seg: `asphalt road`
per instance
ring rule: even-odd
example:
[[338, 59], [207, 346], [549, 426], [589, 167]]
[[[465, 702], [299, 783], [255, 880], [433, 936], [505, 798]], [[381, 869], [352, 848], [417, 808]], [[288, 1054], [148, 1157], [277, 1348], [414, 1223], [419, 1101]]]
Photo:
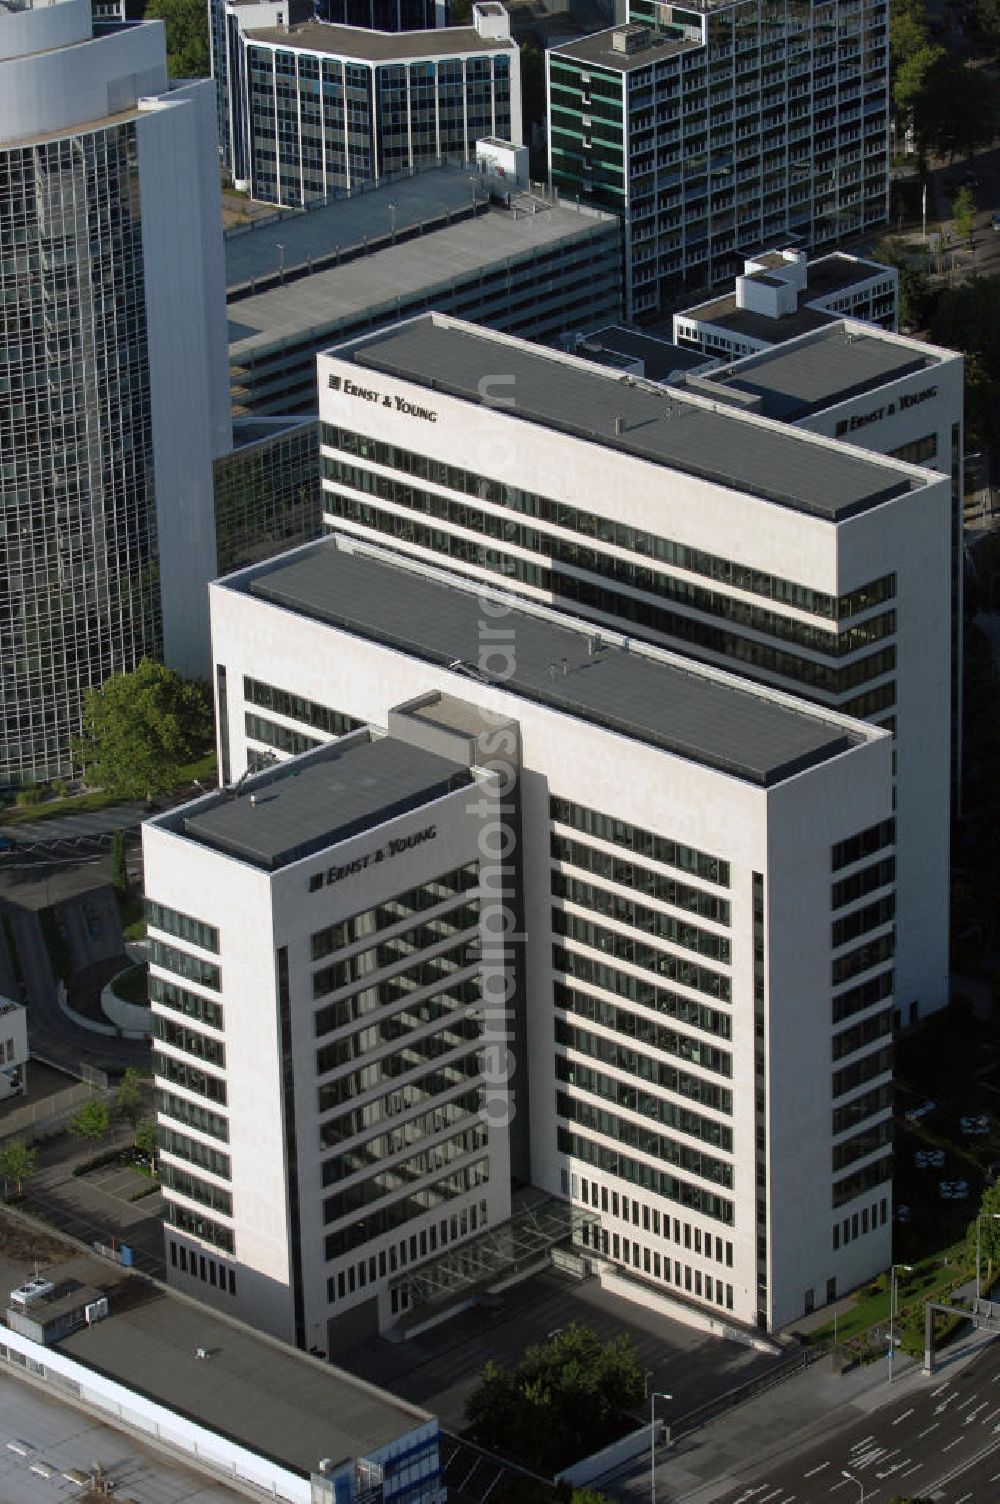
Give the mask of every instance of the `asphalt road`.
[[[916, 1391], [909, 1383], [899, 1397], [765, 1473], [748, 1475], [751, 1481], [717, 1497], [717, 1504], [813, 1504], [832, 1499], [841, 1504], [852, 1504], [862, 1496], [867, 1504], [885, 1504], [896, 1495], [934, 1498], [935, 1504], [995, 1504], [1000, 1498], [1000, 1343], [995, 1342], [952, 1377], [944, 1373]], [[663, 1500], [680, 1498], [665, 1488]]]

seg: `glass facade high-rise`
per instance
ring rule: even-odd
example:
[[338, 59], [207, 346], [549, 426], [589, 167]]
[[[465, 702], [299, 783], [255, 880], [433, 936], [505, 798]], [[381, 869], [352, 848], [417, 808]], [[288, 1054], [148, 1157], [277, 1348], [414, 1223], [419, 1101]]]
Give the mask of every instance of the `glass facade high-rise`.
[[830, 246], [885, 222], [888, 208], [888, 0], [692, 0], [683, 8], [656, 0], [628, 0], [628, 24], [560, 45], [547, 54], [550, 177], [561, 191], [618, 211], [626, 224], [626, 279], [631, 315], [654, 314], [683, 293], [734, 278], [744, 255], [775, 239], [792, 236], [811, 247]]
[[128, 25], [93, 36], [89, 0], [61, 0], [53, 6], [6, 5], [0, 30], [0, 788], [69, 774], [84, 692], [147, 656], [164, 659], [187, 674], [203, 671], [207, 654], [206, 583], [215, 570], [210, 462], [229, 442], [217, 183], [211, 181], [211, 85], [203, 83], [168, 89], [162, 26]]

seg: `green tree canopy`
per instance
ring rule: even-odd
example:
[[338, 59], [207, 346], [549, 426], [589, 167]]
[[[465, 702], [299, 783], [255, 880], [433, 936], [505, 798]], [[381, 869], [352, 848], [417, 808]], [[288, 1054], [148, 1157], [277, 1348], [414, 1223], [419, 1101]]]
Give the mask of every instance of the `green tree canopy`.
[[28, 1145], [23, 1138], [17, 1137], [0, 1144], [0, 1178], [15, 1180], [17, 1193], [21, 1194], [22, 1182], [33, 1174], [37, 1158], [37, 1148]]
[[644, 1380], [630, 1340], [626, 1336], [603, 1343], [591, 1329], [573, 1324], [528, 1350], [515, 1371], [488, 1363], [481, 1382], [466, 1404], [470, 1436], [479, 1444], [514, 1457], [550, 1476], [566, 1465], [607, 1445], [632, 1424], [623, 1412], [643, 1398]]
[[94, 1097], [81, 1106], [72, 1117], [69, 1123], [71, 1134], [94, 1141], [102, 1140], [109, 1131], [111, 1123], [111, 1113], [107, 1103]]
[[922, 147], [950, 157], [965, 155], [992, 142], [996, 131], [998, 110], [996, 85], [985, 71], [967, 66], [962, 59], [943, 47], [928, 42], [903, 56], [894, 72], [893, 99], [897, 111], [911, 123]]
[[113, 676], [100, 689], [87, 691], [83, 702], [83, 735], [75, 742], [74, 752], [82, 764], [87, 781], [119, 797], [140, 798], [169, 788], [178, 782], [183, 766], [208, 747], [212, 736], [212, 721], [207, 689], [201, 684], [184, 682], [176, 672], [145, 658], [132, 673]]
[[130, 1067], [124, 1073], [117, 1089], [115, 1097], [115, 1111], [118, 1116], [127, 1120], [134, 1131], [143, 1115], [145, 1105], [141, 1072], [134, 1067]]
[[976, 205], [971, 189], [967, 187], [962, 187], [956, 192], [952, 206], [952, 216], [956, 233], [960, 239], [968, 239], [971, 245], [975, 225]]
[[156, 1122], [150, 1119], [143, 1122], [137, 1129], [135, 1135], [135, 1145], [139, 1152], [152, 1164], [155, 1158], [157, 1150]]
[[[989, 1289], [1000, 1270], [1000, 1190], [1000, 1182], [996, 1182], [984, 1190], [979, 1207], [979, 1226], [981, 1261], [981, 1278], [984, 1291]], [[967, 1228], [967, 1246], [970, 1265], [975, 1265], [977, 1222], [974, 1218]]]
[[211, 69], [206, 5], [200, 0], [149, 0], [145, 12], [145, 20], [163, 20], [166, 30], [167, 63], [170, 77], [176, 80], [208, 76]]

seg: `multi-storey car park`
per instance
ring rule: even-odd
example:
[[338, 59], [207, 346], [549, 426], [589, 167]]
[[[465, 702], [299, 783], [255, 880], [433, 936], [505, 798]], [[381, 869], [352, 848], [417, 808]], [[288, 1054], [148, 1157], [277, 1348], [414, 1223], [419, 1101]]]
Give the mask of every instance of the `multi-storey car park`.
[[284, 0], [264, 0], [259, 4], [228, 0], [223, 9], [224, 43], [213, 48], [213, 70], [219, 95], [222, 157], [236, 185], [259, 199], [293, 207], [330, 197], [449, 156], [464, 160], [475, 158], [475, 141], [486, 136], [521, 143], [520, 53], [510, 34], [509, 16], [498, 0], [476, 0], [470, 25], [391, 33], [311, 19], [291, 20]]
[[550, 182], [562, 192], [617, 210], [625, 224], [625, 271], [629, 316], [650, 315], [688, 289], [712, 286], [735, 275], [743, 254], [779, 235], [798, 234], [809, 247], [828, 246], [885, 221], [888, 208], [888, 21], [886, 0], [695, 0], [681, 7], [656, 0], [628, 0], [627, 24], [557, 46], [547, 53]]
[[[330, 352], [319, 359], [326, 525], [591, 621], [676, 650], [883, 726], [894, 733], [899, 857], [896, 992], [900, 1021], [907, 1025], [946, 1003], [947, 992], [953, 480], [905, 462], [909, 443], [939, 427], [940, 458], [949, 472], [953, 422], [960, 413], [961, 361], [945, 352], [862, 326], [839, 326], [803, 345], [794, 342], [735, 366], [724, 385], [688, 377], [684, 390], [656, 385], [450, 319], [430, 316]], [[828, 433], [884, 407], [882, 441], [902, 453], [897, 460], [804, 430], [814, 422]], [[765, 383], [772, 360], [775, 386], [803, 427], [752, 411], [754, 395], [736, 390], [740, 381]]]
[[[392, 989], [428, 940], [443, 954], [456, 942], [448, 930], [406, 942], [409, 931], [470, 901], [440, 884], [478, 851], [484, 905], [489, 863], [502, 862], [515, 982], [501, 1072], [512, 1173], [568, 1207], [577, 1249], [633, 1299], [772, 1329], [884, 1267], [890, 1242], [891, 1048], [896, 891], [890, 736], [885, 731], [476, 584], [339, 537], [308, 546], [211, 587], [222, 760], [228, 780], [277, 750], [285, 765], [145, 827], [160, 1123], [167, 1155], [168, 1239], [205, 1254], [221, 1239], [237, 1271], [238, 1311], [292, 1333], [292, 1290], [300, 1277], [309, 1320], [327, 1318], [331, 1352], [363, 1326], [423, 1318], [443, 1290], [497, 1273], [484, 1251], [504, 1199], [492, 1176], [470, 1196], [490, 1203], [463, 1251], [441, 1243], [449, 1209], [420, 1199], [447, 1170], [420, 1159], [408, 1177], [394, 1177], [428, 1108], [423, 1097], [384, 1107], [386, 1062], [417, 1081], [430, 1040], [477, 1008], [439, 978], [401, 1006]], [[397, 787], [356, 789], [351, 772], [393, 742], [400, 767], [423, 788], [417, 743], [466, 778], [495, 775], [501, 792], [495, 833], [482, 829], [483, 801], [468, 788], [388, 820], [375, 801]], [[372, 823], [345, 840], [343, 858], [328, 851], [330, 826], [360, 797]], [[280, 867], [267, 843], [289, 796], [296, 816], [280, 843], [296, 860]], [[384, 741], [357, 749], [358, 721], [388, 728]], [[435, 834], [393, 858], [396, 831]], [[282, 1257], [255, 1273], [267, 1239], [277, 1239]], [[351, 1064], [355, 1043], [374, 1027], [370, 1056]], [[281, 989], [286, 989], [291, 1044], [281, 1044]], [[452, 1075], [435, 1092], [463, 1094], [464, 1082]], [[447, 1061], [478, 1047], [453, 1037]], [[442, 1142], [458, 1128], [434, 1118]], [[438, 396], [437, 422], [456, 421]], [[477, 1083], [496, 1088], [496, 1063]]]
[[443, 164], [356, 196], [229, 233], [225, 240], [231, 395], [237, 414], [317, 413], [316, 356], [330, 345], [432, 308], [530, 338], [550, 341], [584, 321], [619, 318], [622, 311], [620, 224], [614, 214], [563, 202], [538, 189], [514, 190], [500, 202], [487, 181], [467, 170]]

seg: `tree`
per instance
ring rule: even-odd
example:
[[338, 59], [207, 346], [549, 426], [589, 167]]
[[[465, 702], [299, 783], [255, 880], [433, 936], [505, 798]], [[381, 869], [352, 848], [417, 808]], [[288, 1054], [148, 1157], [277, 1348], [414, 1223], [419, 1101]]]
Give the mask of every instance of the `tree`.
[[975, 226], [976, 206], [974, 198], [970, 188], [962, 186], [955, 195], [952, 208], [952, 215], [956, 234], [961, 239], [968, 238], [971, 247], [973, 243], [973, 234]]
[[[981, 1279], [983, 1291], [988, 1291], [1000, 1266], [1000, 1220], [995, 1219], [1000, 1215], [1000, 1180], [984, 1190], [979, 1207], [979, 1238], [981, 1258]], [[967, 1228], [967, 1247], [970, 1265], [975, 1266], [977, 1235], [977, 1222], [975, 1218]]]
[[574, 1324], [527, 1350], [515, 1371], [488, 1363], [480, 1384], [466, 1403], [471, 1438], [483, 1446], [516, 1456], [540, 1472], [550, 1476], [569, 1463], [608, 1444], [632, 1423], [622, 1413], [644, 1397], [644, 1379], [629, 1338], [623, 1337], [604, 1343], [588, 1328]]
[[968, 67], [961, 58], [937, 44], [929, 43], [908, 54], [897, 68], [893, 85], [893, 100], [898, 113], [910, 121], [922, 146], [953, 159], [992, 142], [997, 126], [997, 89], [990, 77], [981, 70]]
[[37, 1158], [37, 1149], [27, 1144], [24, 1139], [18, 1137], [9, 1140], [0, 1146], [0, 1178], [15, 1180], [17, 1195], [21, 1194], [22, 1182], [33, 1174]]
[[124, 834], [120, 831], [114, 831], [112, 838], [111, 854], [112, 860], [112, 883], [116, 892], [123, 895], [128, 889]]
[[70, 1120], [70, 1130], [73, 1135], [97, 1142], [104, 1138], [110, 1129], [111, 1115], [108, 1105], [100, 1099], [93, 1098], [81, 1106]]
[[989, 46], [995, 49], [1000, 47], [1000, 0], [972, 0], [967, 5], [969, 23], [978, 36]]
[[145, 1120], [137, 1129], [135, 1135], [135, 1145], [137, 1149], [152, 1165], [155, 1159], [157, 1147], [156, 1123], [152, 1120]]
[[166, 31], [167, 63], [171, 79], [206, 77], [211, 70], [206, 6], [199, 0], [149, 0], [145, 12], [145, 20], [163, 20]]
[[115, 1102], [115, 1114], [127, 1120], [135, 1132], [145, 1107], [141, 1073], [135, 1067], [130, 1067], [124, 1073], [116, 1091]]
[[207, 688], [202, 684], [183, 681], [175, 671], [145, 658], [133, 672], [111, 677], [98, 689], [87, 690], [83, 700], [83, 735], [74, 742], [74, 753], [81, 762], [88, 782], [122, 798], [149, 797], [178, 783], [184, 764], [206, 749], [212, 738], [212, 720]]

